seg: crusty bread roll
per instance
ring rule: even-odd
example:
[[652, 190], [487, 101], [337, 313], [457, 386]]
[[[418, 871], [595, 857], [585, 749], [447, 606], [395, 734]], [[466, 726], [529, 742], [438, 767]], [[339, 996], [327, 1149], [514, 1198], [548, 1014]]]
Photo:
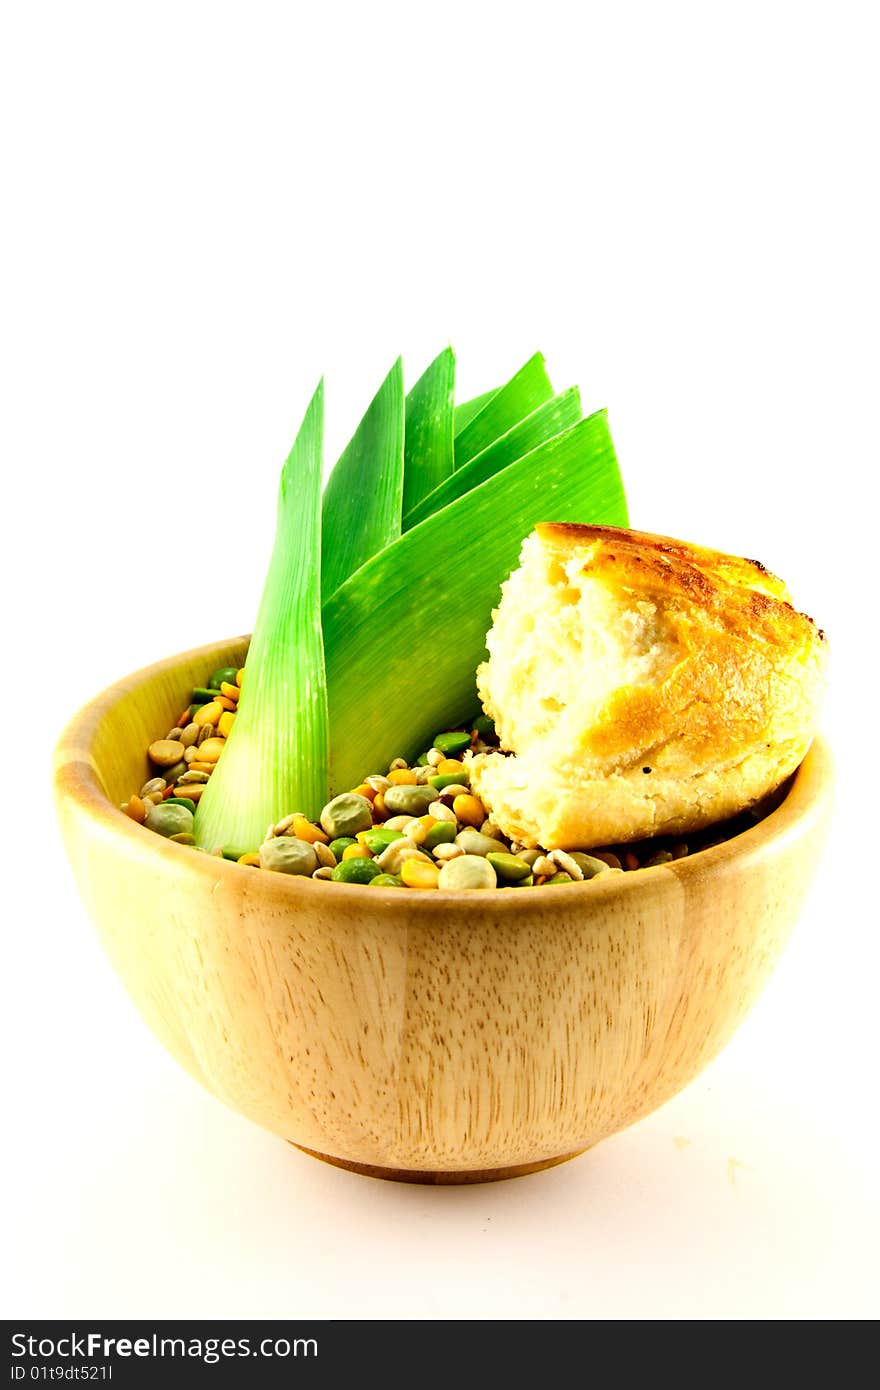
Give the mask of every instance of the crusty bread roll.
[[546, 523], [524, 541], [520, 567], [506, 580], [487, 640], [489, 659], [478, 669], [478, 691], [508, 756], [492, 752], [472, 757], [471, 783], [504, 833], [522, 844], [550, 848], [587, 848], [663, 834], [684, 834], [723, 820], [762, 799], [798, 767], [813, 737], [824, 680], [827, 644], [812, 620], [794, 609], [784, 584], [758, 563], [663, 537], [612, 527]]

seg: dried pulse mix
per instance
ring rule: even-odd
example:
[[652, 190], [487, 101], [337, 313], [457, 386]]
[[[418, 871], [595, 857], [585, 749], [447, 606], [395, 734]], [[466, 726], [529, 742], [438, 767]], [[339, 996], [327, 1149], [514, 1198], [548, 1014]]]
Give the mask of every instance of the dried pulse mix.
[[[403, 759], [395, 759], [385, 774], [370, 774], [354, 789], [330, 799], [317, 822], [295, 811], [268, 827], [262, 845], [234, 859], [245, 865], [324, 880], [418, 889], [480, 889], [569, 884], [670, 862], [750, 826], [770, 805], [688, 842], [678, 839], [599, 847], [589, 853], [525, 847], [506, 837], [469, 786], [469, 757], [487, 755], [497, 746], [493, 721], [480, 715], [471, 729], [445, 730], [411, 768]], [[179, 844], [193, 846], [193, 818], [197, 802], [218, 763], [233, 723], [243, 670], [223, 669], [212, 673], [164, 739], [156, 740], [147, 751], [157, 773], [122, 808], [131, 818]], [[223, 856], [222, 846], [211, 852]]]

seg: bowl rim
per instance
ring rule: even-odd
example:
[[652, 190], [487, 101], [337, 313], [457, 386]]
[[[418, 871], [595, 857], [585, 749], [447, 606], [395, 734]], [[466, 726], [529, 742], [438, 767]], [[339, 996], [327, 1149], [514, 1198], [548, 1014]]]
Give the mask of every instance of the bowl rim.
[[[53, 783], [57, 807], [72, 804], [112, 840], [121, 837], [131, 851], [149, 851], [174, 870], [203, 876], [211, 889], [229, 873], [241, 888], [241, 875], [259, 873], [261, 889], [294, 906], [299, 899], [312, 905], [315, 893], [326, 903], [326, 885], [309, 877], [262, 871], [170, 841], [139, 825], [108, 797], [100, 783], [93, 757], [93, 736], [106, 713], [148, 680], [169, 673], [185, 662], [211, 661], [220, 652], [248, 644], [248, 635], [218, 641], [172, 655], [122, 677], [89, 700], [67, 723], [57, 741], [53, 761]], [[826, 737], [818, 732], [792, 778], [781, 803], [765, 817], [731, 838], [671, 862], [590, 880], [588, 903], [599, 907], [622, 894], [637, 894], [673, 878], [686, 882], [755, 862], [828, 811], [833, 787], [833, 760]], [[550, 885], [529, 888], [525, 893], [456, 890], [402, 891], [398, 888], [375, 888], [368, 884], [345, 884], [345, 901], [353, 907], [366, 903], [382, 907], [392, 920], [399, 913], [411, 923], [416, 900], [424, 907], [426, 921], [452, 904], [484, 908], [502, 919], [528, 917], [523, 908], [558, 902], [558, 884], [548, 900]]]

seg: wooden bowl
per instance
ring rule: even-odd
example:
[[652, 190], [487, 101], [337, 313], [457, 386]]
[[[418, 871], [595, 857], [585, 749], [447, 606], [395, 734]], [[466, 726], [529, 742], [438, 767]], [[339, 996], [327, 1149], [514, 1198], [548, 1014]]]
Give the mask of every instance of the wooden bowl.
[[242, 663], [248, 639], [240, 638], [175, 656], [128, 677], [93, 700], [67, 727], [56, 753], [56, 799], [65, 842], [80, 891], [111, 959], [145, 1020], [183, 1066], [226, 1103], [266, 1128], [331, 1163], [377, 1176], [439, 1184], [491, 1180], [542, 1169], [577, 1154], [657, 1108], [687, 1084], [724, 1045], [760, 994], [800, 910], [827, 825], [831, 780], [828, 750], [817, 740], [776, 812], [734, 839], [679, 861], [579, 886], [492, 892], [444, 893], [330, 884], [247, 868], [170, 842], [131, 821], [118, 807], [149, 775], [145, 747], [174, 723], [190, 692], [212, 668]]

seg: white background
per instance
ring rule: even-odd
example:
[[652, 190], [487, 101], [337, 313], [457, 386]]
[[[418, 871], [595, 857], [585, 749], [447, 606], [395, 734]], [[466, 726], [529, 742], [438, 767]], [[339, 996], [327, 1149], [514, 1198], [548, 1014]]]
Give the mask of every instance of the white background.
[[[77, 1317], [860, 1318], [877, 1316], [877, 753], [878, 270], [876, 53], [867, 4], [476, 5], [325, 4], [297, 20], [294, 6], [32, 4], [7, 10], [0, 49], [2, 128], [3, 659], [4, 1057], [7, 1316]], [[409, 382], [447, 341], [456, 347], [462, 396], [497, 384], [539, 346], [558, 388], [578, 381], [588, 408], [607, 405], [636, 525], [757, 557], [781, 574], [830, 636], [835, 674], [824, 717], [839, 763], [835, 833], [793, 943], [762, 1001], [723, 1056], [662, 1111], [574, 1162], [539, 1176], [483, 1188], [436, 1190], [377, 1183], [311, 1161], [227, 1111], [174, 1067], [135, 1015], [99, 949], [64, 862], [49, 797], [49, 751], [66, 717], [112, 679], [170, 652], [250, 629], [268, 557], [277, 473], [318, 375], [326, 373], [331, 458], [343, 444], [394, 357], [403, 351]]]

